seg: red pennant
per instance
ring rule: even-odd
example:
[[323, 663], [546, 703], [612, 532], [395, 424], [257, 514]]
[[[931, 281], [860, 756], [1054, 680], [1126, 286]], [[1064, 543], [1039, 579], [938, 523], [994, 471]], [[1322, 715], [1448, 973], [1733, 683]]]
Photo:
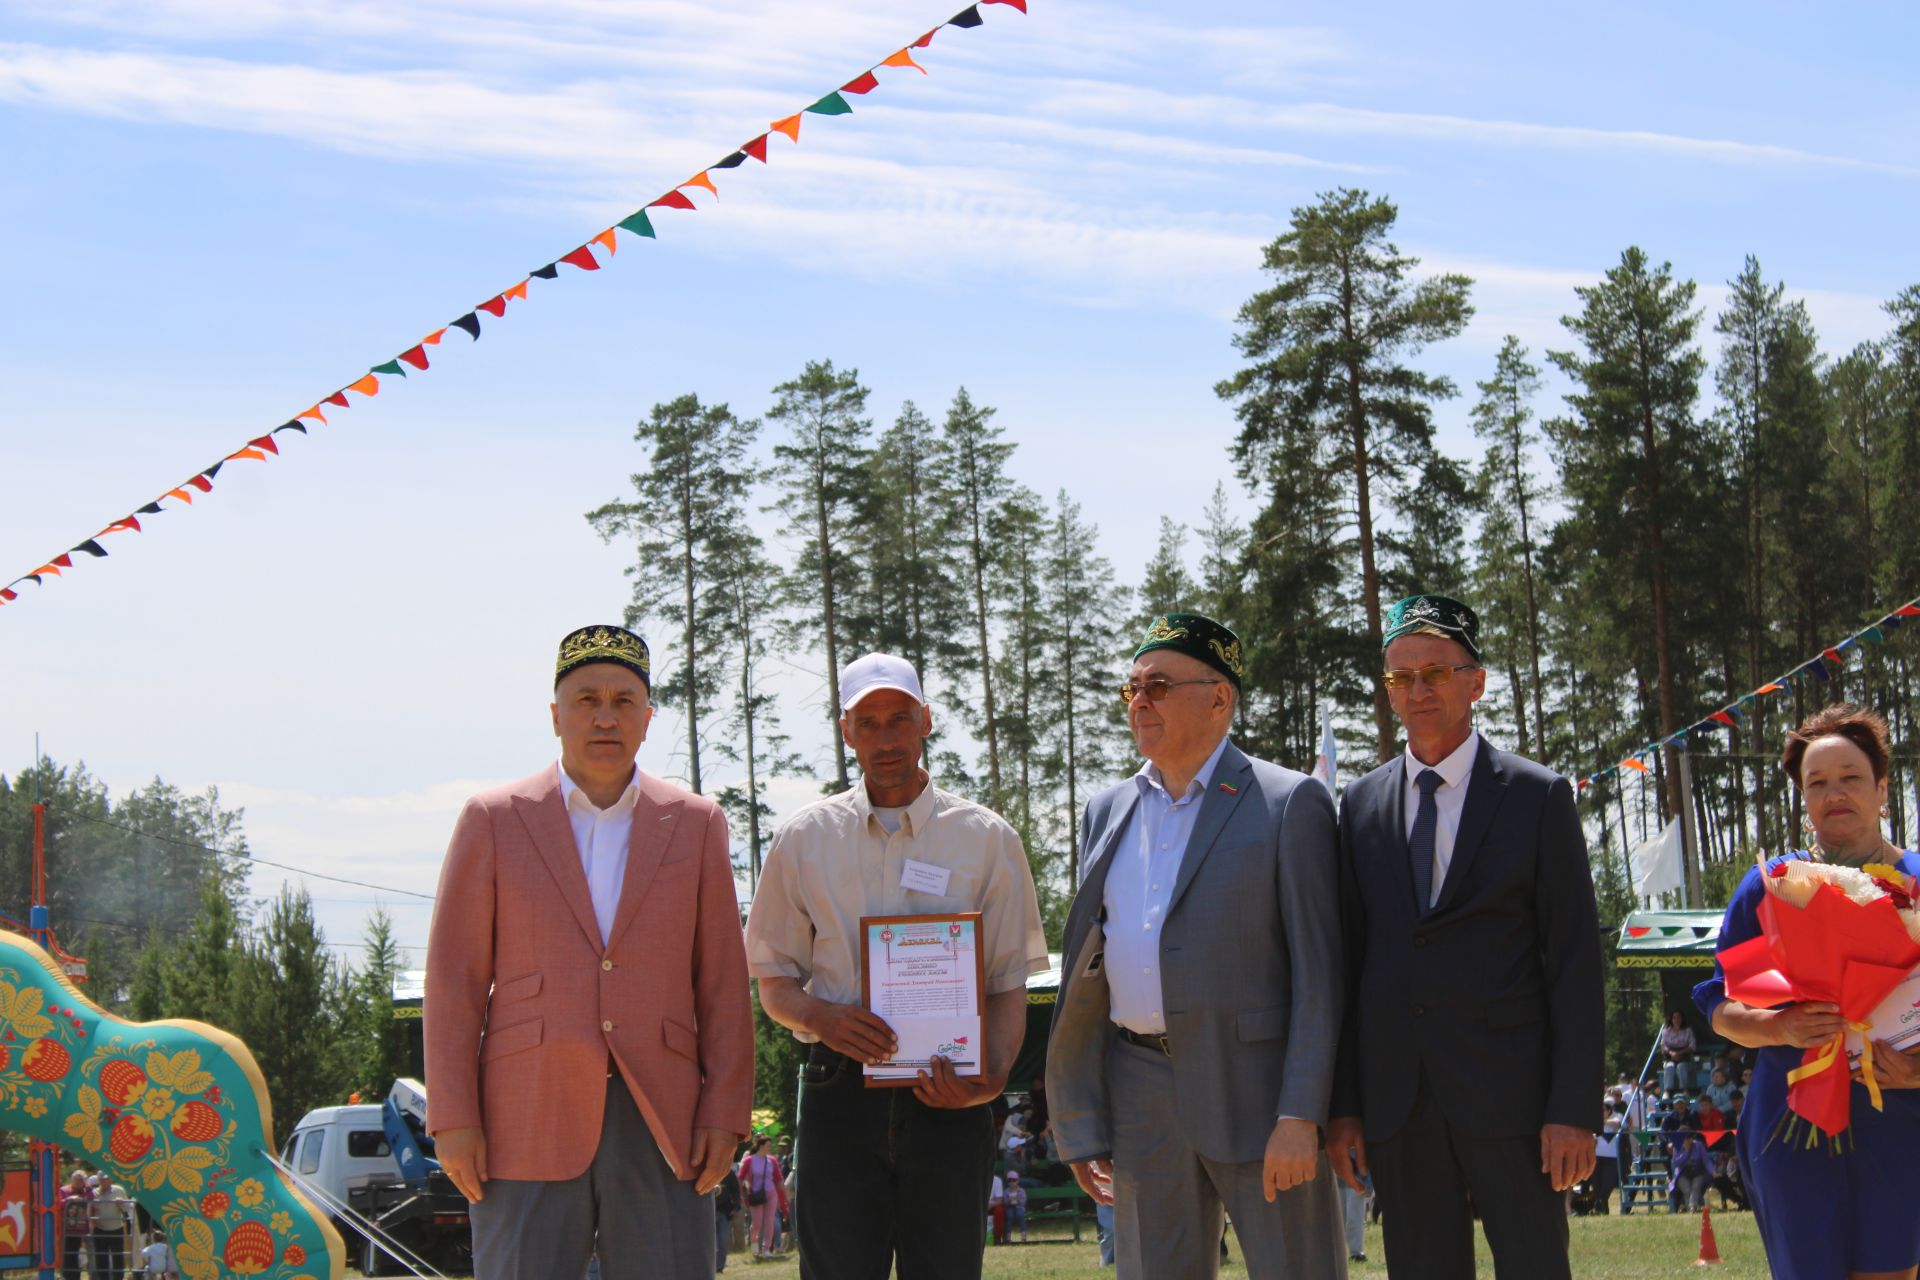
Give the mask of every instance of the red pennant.
[[70, 554], [64, 553], [56, 558], [50, 563], [61, 568], [71, 568], [72, 564]]
[[844, 93], [865, 94], [875, 89], [878, 85], [877, 77], [870, 71], [842, 86], [840, 91]]
[[1730, 727], [1738, 728], [1738, 722], [1724, 710], [1715, 712], [1709, 719]]
[[1920, 604], [1910, 603], [1900, 607], [1895, 611], [1895, 615], [1902, 618], [1920, 616]]
[[583, 270], [591, 271], [598, 270], [600, 266], [591, 251], [590, 245], [583, 245], [558, 260], [573, 265]]
[[198, 489], [203, 493], [211, 492], [212, 481], [204, 475], [199, 475], [189, 479], [186, 483]]
[[1829, 648], [1822, 651], [1823, 657], [1837, 666], [1845, 666], [1845, 660], [1836, 648]]
[[252, 447], [260, 448], [266, 452], [277, 455], [278, 451], [277, 445], [269, 434], [249, 442]]
[[1650, 926], [1629, 926], [1626, 931], [1630, 937], [1637, 938], [1643, 937], [1651, 931]]
[[503, 317], [506, 306], [506, 300], [504, 295], [499, 295], [479, 305], [478, 309], [486, 311], [497, 317]]
[[334, 404], [339, 407], [349, 407], [349, 401], [345, 398], [344, 389], [325, 398], [323, 403], [329, 403]]
[[768, 134], [763, 134], [744, 144], [740, 149], [762, 163], [766, 163], [767, 159]]
[[677, 189], [652, 202], [646, 207], [665, 207], [689, 210], [697, 209], [692, 200]]
[[911, 48], [922, 48], [929, 47], [938, 29], [938, 28], [929, 31], [909, 46]]
[[114, 522], [103, 531], [100, 536], [110, 533], [129, 529], [135, 532], [142, 532], [142, 529], [136, 517], [130, 516]]
[[11, 602], [17, 598], [17, 593], [10, 588], [0, 589], [0, 601]]
[[981, 3], [990, 4], [1006, 4], [1015, 8], [1024, 14], [1028, 12], [1027, 5], [1027, 0], [981, 0]]
[[417, 345], [413, 348], [400, 354], [397, 358], [421, 370], [426, 370], [429, 366], [428, 359], [424, 349], [424, 345]]

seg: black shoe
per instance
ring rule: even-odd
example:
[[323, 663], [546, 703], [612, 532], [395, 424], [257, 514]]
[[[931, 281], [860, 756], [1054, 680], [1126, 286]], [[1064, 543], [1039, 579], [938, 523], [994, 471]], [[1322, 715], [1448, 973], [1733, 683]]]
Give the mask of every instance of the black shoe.
[[1364, 1252], [1350, 1254], [1349, 1262], [1366, 1262], [1367, 1258]]

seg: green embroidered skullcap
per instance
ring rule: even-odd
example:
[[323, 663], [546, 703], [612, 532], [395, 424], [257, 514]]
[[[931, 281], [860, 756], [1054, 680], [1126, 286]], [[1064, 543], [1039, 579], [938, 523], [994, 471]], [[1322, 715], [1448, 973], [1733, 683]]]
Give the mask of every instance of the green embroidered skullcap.
[[1240, 686], [1243, 673], [1242, 649], [1238, 637], [1224, 625], [1197, 613], [1178, 612], [1161, 615], [1154, 619], [1133, 657], [1158, 649], [1169, 649], [1197, 659], [1227, 676], [1237, 690]]
[[644, 640], [638, 635], [622, 627], [611, 625], [595, 625], [577, 629], [564, 637], [560, 644], [555, 671], [555, 685], [573, 669], [592, 663], [611, 663], [625, 667], [637, 674], [650, 689], [650, 655]]
[[1408, 634], [1433, 634], [1459, 642], [1477, 663], [1482, 655], [1478, 643], [1479, 621], [1473, 610], [1463, 603], [1446, 595], [1418, 594], [1396, 601], [1388, 609], [1383, 626], [1383, 649], [1394, 640]]

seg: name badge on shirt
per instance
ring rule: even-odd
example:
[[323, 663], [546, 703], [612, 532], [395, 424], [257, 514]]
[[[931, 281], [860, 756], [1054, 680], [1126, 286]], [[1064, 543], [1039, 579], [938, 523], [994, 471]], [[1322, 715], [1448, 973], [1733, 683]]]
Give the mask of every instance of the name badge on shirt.
[[929, 864], [911, 859], [905, 859], [900, 885], [904, 889], [942, 896], [946, 893], [950, 877], [950, 869]]

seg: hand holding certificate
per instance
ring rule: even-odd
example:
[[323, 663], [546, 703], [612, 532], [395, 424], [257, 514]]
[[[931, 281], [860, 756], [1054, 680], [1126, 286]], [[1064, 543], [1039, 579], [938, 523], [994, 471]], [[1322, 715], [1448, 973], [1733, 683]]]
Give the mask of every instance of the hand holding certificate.
[[984, 1013], [984, 962], [979, 946], [980, 912], [949, 914], [861, 918], [863, 983], [867, 1007], [894, 1031], [898, 1047], [889, 1059], [863, 1067], [869, 1087], [911, 1086], [922, 1072], [931, 1072], [935, 1056], [946, 1059], [957, 1076], [981, 1076], [986, 1056]]

